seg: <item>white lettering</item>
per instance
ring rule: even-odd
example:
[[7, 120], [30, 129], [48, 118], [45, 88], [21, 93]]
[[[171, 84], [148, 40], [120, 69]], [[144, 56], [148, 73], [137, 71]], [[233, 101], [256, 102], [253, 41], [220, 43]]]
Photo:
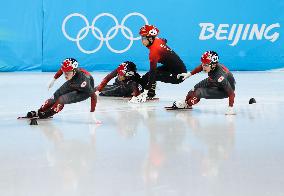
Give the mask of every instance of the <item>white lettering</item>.
[[248, 33], [249, 27], [250, 29], [250, 24], [247, 24], [243, 33], [242, 40], [246, 40]]
[[170, 48], [163, 44], [160, 44], [160, 48], [161, 47], [167, 50], [168, 51], [172, 51]]
[[[214, 35], [214, 24], [210, 23], [200, 23], [199, 25], [202, 29], [200, 34], [199, 37], [200, 40], [204, 40], [211, 39]], [[205, 34], [207, 30], [210, 34], [209, 35], [205, 35]]]
[[227, 24], [220, 24], [217, 30], [216, 35], [217, 36], [215, 36], [217, 40], [225, 40], [228, 38], [225, 36], [221, 36], [221, 34], [227, 34], [228, 33], [227, 29], [223, 29], [226, 28], [227, 28], [230, 26]]
[[235, 38], [233, 42], [234, 43], [229, 44], [232, 46], [235, 46], [238, 42], [243, 28], [243, 24], [240, 24], [238, 27], [237, 32], [235, 36]]
[[249, 38], [249, 40], [253, 40], [254, 35], [255, 35], [257, 40], [261, 40], [266, 26], [266, 24], [263, 24], [260, 29], [259, 29], [257, 24], [253, 24], [253, 26], [250, 33]]
[[268, 41], [274, 42], [279, 38], [279, 34], [278, 32], [274, 32], [270, 37], [268, 34], [271, 30], [275, 28], [279, 28], [280, 26], [280, 24], [278, 23], [274, 23], [276, 24], [273, 24], [267, 27], [264, 33], [264, 35], [265, 39], [270, 40]]
[[216, 25], [216, 33], [215, 30], [215, 25], [212, 23], [201, 23], [198, 25], [202, 28], [201, 29], [199, 37], [199, 40], [206, 40], [211, 39], [215, 36], [216, 41], [217, 40], [232, 40], [234, 41], [228, 45], [235, 46], [236, 46], [240, 40], [262, 40], [263, 38], [272, 42], [274, 42], [279, 38], [280, 34], [280, 33], [276, 31], [272, 32], [275, 28], [279, 28], [281, 24], [277, 23], [269, 25], [265, 24], [260, 25], [256, 24], [222, 24]]
[[237, 26], [238, 25], [234, 24], [233, 25], [230, 32], [228, 39], [228, 40], [232, 40], [233, 38], [234, 33]]

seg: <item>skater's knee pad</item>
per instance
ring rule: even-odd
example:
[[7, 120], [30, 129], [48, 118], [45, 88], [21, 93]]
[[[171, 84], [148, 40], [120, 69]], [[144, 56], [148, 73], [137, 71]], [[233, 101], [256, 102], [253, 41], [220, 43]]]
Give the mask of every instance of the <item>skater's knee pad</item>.
[[190, 99], [191, 97], [196, 96], [196, 94], [194, 90], [190, 90], [187, 95], [186, 98], [186, 99]]
[[42, 106], [40, 107], [39, 111], [45, 111], [49, 109], [55, 102], [56, 101], [52, 98], [51, 98], [47, 100], [46, 100]]
[[188, 105], [191, 106], [197, 104], [200, 100], [200, 98], [197, 93], [199, 93], [198, 90], [196, 94], [196, 91], [190, 90], [192, 91], [189, 91], [186, 97], [186, 100], [185, 100]]

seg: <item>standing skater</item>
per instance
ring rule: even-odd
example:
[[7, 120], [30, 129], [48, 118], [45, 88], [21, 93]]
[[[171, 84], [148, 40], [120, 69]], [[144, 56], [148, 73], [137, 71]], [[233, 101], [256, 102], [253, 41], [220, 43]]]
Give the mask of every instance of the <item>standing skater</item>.
[[[159, 38], [157, 36], [159, 32], [158, 28], [152, 25], [145, 25], [140, 29], [140, 33], [142, 40], [142, 44], [148, 48], [149, 50], [150, 70], [142, 78], [144, 89], [143, 93], [142, 93], [137, 97], [133, 97], [130, 102], [137, 103], [145, 102], [147, 97], [152, 99], [155, 95], [156, 81], [159, 81], [167, 83], [178, 84], [184, 80], [176, 78], [178, 74], [186, 72], [187, 70], [185, 65], [178, 55], [167, 45], [167, 40]], [[157, 67], [158, 62], [162, 64], [162, 66]]]

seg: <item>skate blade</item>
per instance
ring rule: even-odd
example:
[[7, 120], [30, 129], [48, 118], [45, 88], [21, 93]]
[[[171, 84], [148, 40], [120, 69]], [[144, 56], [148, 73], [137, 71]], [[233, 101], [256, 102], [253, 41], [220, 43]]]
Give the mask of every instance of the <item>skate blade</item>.
[[167, 110], [192, 110], [192, 108], [174, 108], [170, 106], [166, 107], [163, 107]]

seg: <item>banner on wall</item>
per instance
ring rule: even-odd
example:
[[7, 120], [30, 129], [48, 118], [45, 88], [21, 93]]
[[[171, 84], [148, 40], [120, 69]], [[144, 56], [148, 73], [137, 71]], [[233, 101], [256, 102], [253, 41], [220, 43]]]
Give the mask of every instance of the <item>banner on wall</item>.
[[7, 1], [1, 1], [0, 24], [0, 71], [28, 71], [41, 70], [42, 62], [42, 36], [43, 22], [42, 1], [34, 0], [19, 1], [17, 0], [11, 0]]
[[[160, 32], [159, 37], [168, 39], [168, 44], [181, 58], [190, 70], [199, 64], [201, 54], [207, 50], [214, 50], [220, 55], [220, 61], [232, 70], [270, 70], [284, 67], [283, 27], [284, 13], [282, 12], [284, 5], [279, 2], [269, 3], [263, 0], [256, 4], [248, 1], [244, 7], [242, 2], [233, 2], [234, 10], [230, 4], [220, 2], [216, 5], [211, 5], [211, 1], [206, 2], [190, 2], [182, 0], [178, 0], [174, 3], [157, 1], [151, 2], [151, 9], [146, 6], [142, 6], [140, 2], [131, 0], [113, 0], [106, 2], [85, 0], [79, 1], [66, 1], [44, 0], [36, 7], [42, 12], [31, 13], [25, 12], [27, 22], [23, 24], [16, 24], [15, 28], [27, 29], [24, 33], [20, 31], [13, 31], [16, 36], [29, 37], [25, 40], [27, 45], [6, 42], [1, 40], [0, 70], [5, 71], [41, 69], [43, 71], [56, 71], [60, 66], [61, 61], [68, 56], [78, 59], [80, 66], [90, 70], [109, 70], [113, 69], [122, 62], [127, 60], [135, 62], [140, 70], [149, 70], [148, 49], [142, 45], [138, 32], [141, 26], [145, 24], [153, 24], [159, 28]], [[21, 51], [12, 59], [14, 50]], [[37, 25], [29, 25], [29, 19], [37, 23]], [[214, 8], [214, 15], [211, 13]], [[34, 38], [31, 38], [31, 31]], [[34, 4], [33, 9], [37, 9]]]

